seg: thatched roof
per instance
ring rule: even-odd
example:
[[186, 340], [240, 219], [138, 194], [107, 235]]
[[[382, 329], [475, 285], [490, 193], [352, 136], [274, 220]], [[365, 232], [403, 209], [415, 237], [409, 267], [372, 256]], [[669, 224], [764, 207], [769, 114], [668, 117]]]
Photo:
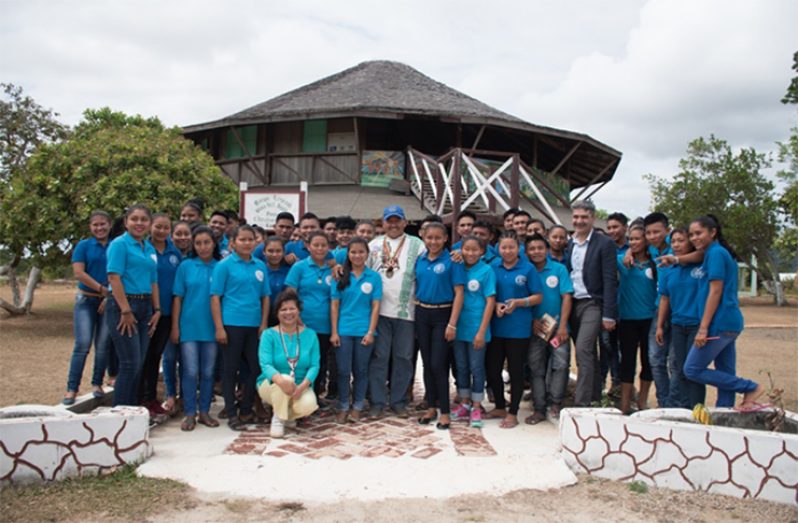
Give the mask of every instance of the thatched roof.
[[587, 142], [608, 152], [620, 155], [617, 151], [583, 134], [533, 124], [494, 108], [429, 77], [408, 65], [391, 61], [368, 61], [215, 121], [184, 127], [184, 132], [189, 133], [223, 126], [341, 116], [353, 116], [396, 117], [402, 115], [441, 116], [450, 121], [494, 125], [524, 130]]

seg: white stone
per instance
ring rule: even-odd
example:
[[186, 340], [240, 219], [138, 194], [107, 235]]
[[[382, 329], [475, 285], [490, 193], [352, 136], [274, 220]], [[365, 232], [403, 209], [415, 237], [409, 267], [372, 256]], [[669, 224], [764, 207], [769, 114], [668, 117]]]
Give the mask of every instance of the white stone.
[[572, 414], [562, 415], [560, 422], [559, 429], [561, 445], [569, 449], [574, 452], [579, 452], [583, 449], [584, 442], [578, 437], [575, 426], [575, 420]]
[[153, 446], [148, 443], [124, 452], [120, 452], [119, 454], [126, 463], [141, 463], [153, 454]]
[[693, 490], [693, 487], [684, 478], [676, 466], [672, 466], [669, 468], [658, 472], [653, 477], [656, 486], [678, 490]]
[[600, 432], [608, 443], [610, 451], [615, 451], [619, 450], [621, 442], [623, 441], [626, 435], [624, 431], [624, 419], [614, 416], [601, 416], [597, 418]]
[[627, 452], [636, 457], [636, 461], [639, 462], [649, 457], [654, 452], [654, 445], [644, 440], [638, 436], [630, 434], [629, 438], [622, 444], [620, 450]]
[[148, 440], [149, 436], [149, 414], [134, 414], [126, 417], [127, 424], [118, 438], [117, 443], [118, 448], [123, 449], [129, 448], [142, 441]]
[[578, 428], [578, 433], [584, 440], [591, 436], [598, 436], [597, 419], [593, 416], [577, 416], [573, 418]]
[[782, 483], [789, 485], [796, 485], [798, 488], [798, 460], [794, 459], [789, 454], [785, 453], [775, 459], [768, 471], [771, 476], [778, 477]]
[[728, 461], [724, 455], [715, 450], [710, 456], [704, 459], [698, 458], [691, 459], [683, 471], [684, 473], [699, 490], [706, 490], [713, 481], [718, 481], [723, 482], [729, 480], [729, 472]]
[[44, 424], [48, 435], [48, 441], [55, 441], [67, 444], [73, 441], [83, 444], [90, 442], [91, 438], [91, 433], [84, 427], [82, 423], [77, 423], [73, 421], [74, 418], [46, 420]]
[[591, 471], [601, 468], [604, 456], [608, 454], [609, 450], [605, 441], [595, 438], [587, 441], [584, 452], [579, 455], [580, 459]]
[[767, 480], [762, 489], [756, 497], [758, 499], [762, 499], [784, 503], [795, 505], [798, 505], [798, 487], [787, 488], [782, 485], [777, 481], [772, 478]]
[[712, 428], [702, 425], [687, 425], [674, 428], [671, 438], [675, 445], [682, 449], [688, 457], [704, 456], [708, 456], [712, 450], [706, 440], [707, 432]]
[[19, 456], [18, 460], [23, 460], [32, 466], [41, 470], [45, 480], [50, 480], [53, 478], [56, 468], [60, 465], [61, 461], [70, 452], [61, 444], [45, 442], [47, 443], [33, 443], [27, 446], [24, 452]]
[[0, 431], [0, 439], [9, 453], [15, 454], [21, 451], [27, 442], [32, 441], [44, 441], [44, 434], [38, 418], [17, 418], [19, 419], [0, 420], [0, 427], [3, 427]]
[[73, 455], [71, 454], [63, 457], [63, 461], [60, 469], [55, 473], [51, 479], [56, 480], [60, 480], [75, 476], [79, 474], [79, 469]]
[[761, 435], [752, 435], [748, 437], [749, 441], [748, 447], [750, 456], [753, 461], [759, 465], [766, 468], [768, 467], [773, 457], [781, 453], [784, 447], [783, 440], [777, 435], [763, 432]]
[[653, 475], [666, 470], [674, 466], [682, 467], [688, 462], [679, 450], [673, 443], [658, 441], [655, 446], [655, 452], [651, 459], [643, 463], [639, 463], [639, 470], [649, 475]]
[[730, 483], [722, 483], [720, 484], [713, 484], [707, 491], [714, 494], [721, 494], [728, 495], [740, 498], [744, 497], [746, 494], [745, 490]]
[[[709, 438], [710, 444], [724, 451], [731, 459], [746, 451], [745, 445], [744, 432], [739, 429], [734, 429], [723, 427], [716, 427], [709, 431]], [[746, 431], [750, 433], [752, 431]]]
[[615, 480], [629, 478], [633, 477], [636, 472], [634, 459], [627, 454], [614, 452], [607, 455], [604, 461], [604, 467], [596, 474], [602, 477]]
[[673, 427], [671, 425], [677, 427], [680, 425], [670, 422], [652, 422], [644, 420], [630, 418], [627, 423], [627, 431], [631, 434], [636, 435], [643, 439], [653, 442], [656, 438], [668, 438]]
[[732, 477], [734, 482], [749, 489], [752, 495], [757, 492], [762, 481], [765, 477], [765, 471], [760, 467], [753, 463], [747, 454], [743, 454], [732, 462]]
[[106, 467], [114, 466], [123, 464], [116, 456], [114, 452], [114, 447], [103, 441], [101, 442], [96, 442], [85, 447], [74, 447], [73, 450], [77, 460], [80, 465], [96, 465]]

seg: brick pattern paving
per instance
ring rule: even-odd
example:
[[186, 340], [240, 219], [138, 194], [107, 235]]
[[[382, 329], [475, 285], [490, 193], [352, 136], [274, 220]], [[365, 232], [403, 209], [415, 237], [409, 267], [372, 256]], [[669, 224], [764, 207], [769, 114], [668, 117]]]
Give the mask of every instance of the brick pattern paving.
[[439, 431], [432, 425], [420, 426], [414, 417], [403, 419], [391, 417], [343, 425], [335, 423], [332, 413], [322, 412], [312, 416], [296, 428], [286, 428], [284, 439], [272, 439], [269, 435], [269, 426], [251, 426], [240, 434], [226, 449], [224, 453], [244, 455], [263, 455], [277, 458], [293, 454], [312, 459], [327, 457], [345, 460], [354, 456], [367, 457], [400, 457], [408, 455], [420, 459], [429, 459], [446, 449], [446, 438], [450, 438], [458, 456], [489, 456], [497, 454], [479, 429], [471, 429], [464, 423], [453, 422], [450, 431]]

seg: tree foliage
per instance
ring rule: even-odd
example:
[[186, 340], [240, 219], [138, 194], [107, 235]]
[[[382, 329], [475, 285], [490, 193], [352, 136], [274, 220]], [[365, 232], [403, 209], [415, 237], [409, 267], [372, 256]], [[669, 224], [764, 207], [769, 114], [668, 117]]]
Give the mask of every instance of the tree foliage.
[[189, 198], [200, 197], [210, 205], [229, 208], [237, 208], [237, 189], [233, 182], [223, 176], [211, 157], [190, 141], [184, 138], [178, 128], [165, 128], [159, 119], [128, 115], [104, 108], [99, 110], [86, 110], [84, 120], [75, 127], [69, 138], [59, 143], [41, 145], [29, 159], [24, 170], [13, 174], [2, 190], [0, 205], [0, 238], [12, 251], [30, 254], [40, 268], [62, 264], [70, 246], [87, 233], [86, 220], [92, 210], [101, 208], [114, 216], [120, 215], [129, 204], [142, 202], [154, 209], [177, 217], [181, 205]]
[[666, 213], [673, 224], [686, 226], [696, 217], [710, 213], [718, 217], [723, 227], [723, 234], [744, 262], [754, 255], [764, 276], [771, 277], [775, 270], [769, 251], [777, 234], [779, 219], [779, 206], [775, 193], [775, 185], [761, 172], [772, 165], [769, 157], [750, 148], [734, 152], [726, 141], [711, 136], [707, 139], [699, 138], [689, 144], [686, 157], [679, 162], [680, 172], [671, 179], [649, 175], [654, 210]]
[[785, 104], [798, 104], [798, 51], [796, 51], [793, 56], [793, 61], [792, 70], [797, 74], [792, 79], [788, 87], [785, 95], [782, 99], [781, 102]]

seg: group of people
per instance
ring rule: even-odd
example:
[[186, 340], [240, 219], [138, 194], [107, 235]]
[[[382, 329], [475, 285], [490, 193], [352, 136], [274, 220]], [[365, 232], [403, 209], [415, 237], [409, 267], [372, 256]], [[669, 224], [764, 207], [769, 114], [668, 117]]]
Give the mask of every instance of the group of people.
[[[652, 381], [659, 407], [690, 407], [704, 401], [704, 385], [718, 387], [718, 406], [734, 406], [736, 392], [744, 395], [740, 409], [757, 410], [764, 387], [735, 375], [735, 340], [744, 326], [737, 299], [737, 265], [716, 218], [699, 217], [686, 228], [670, 228], [667, 217], [657, 212], [631, 222], [620, 212], [608, 216], [605, 232], [595, 227], [595, 209], [589, 200], [574, 203], [571, 232], [561, 225], [549, 227], [518, 208], [505, 212], [502, 231], [466, 210], [451, 223], [459, 242], [451, 243], [449, 229], [438, 215], [422, 220], [417, 237], [406, 232], [408, 222], [400, 206], [388, 206], [379, 222], [357, 221], [348, 216], [322, 221], [314, 214], [279, 213], [271, 230], [245, 224], [233, 213], [214, 210], [205, 226], [202, 206], [191, 200], [184, 205], [179, 222], [139, 204], [127, 208], [118, 237], [111, 239], [112, 219], [100, 210], [88, 217], [90, 237], [77, 243], [72, 258], [78, 289], [74, 312], [75, 342], [63, 404], [74, 403], [90, 346], [95, 346], [93, 393], [101, 398], [106, 369], [114, 381], [113, 405], [144, 405], [154, 418], [183, 410], [182, 430], [220, 425], [209, 411], [219, 383], [225, 406], [221, 412], [231, 429], [241, 430], [251, 423], [270, 421], [273, 437], [320, 408], [334, 408], [339, 424], [384, 416], [389, 412], [407, 419], [419, 352], [425, 393], [417, 423], [445, 430], [458, 418], [479, 429], [486, 419], [497, 418], [502, 428], [515, 428], [525, 388], [529, 387], [532, 413], [524, 421], [532, 425], [558, 415], [565, 401], [573, 342], [577, 371], [574, 406], [588, 407], [600, 400], [608, 375], [625, 414], [633, 410], [635, 377], [640, 359], [636, 407], [645, 410]], [[166, 394], [164, 403], [157, 399], [158, 373], [162, 367]], [[451, 402], [450, 377], [454, 374], [456, 395]], [[509, 404], [504, 383], [509, 380]]]

